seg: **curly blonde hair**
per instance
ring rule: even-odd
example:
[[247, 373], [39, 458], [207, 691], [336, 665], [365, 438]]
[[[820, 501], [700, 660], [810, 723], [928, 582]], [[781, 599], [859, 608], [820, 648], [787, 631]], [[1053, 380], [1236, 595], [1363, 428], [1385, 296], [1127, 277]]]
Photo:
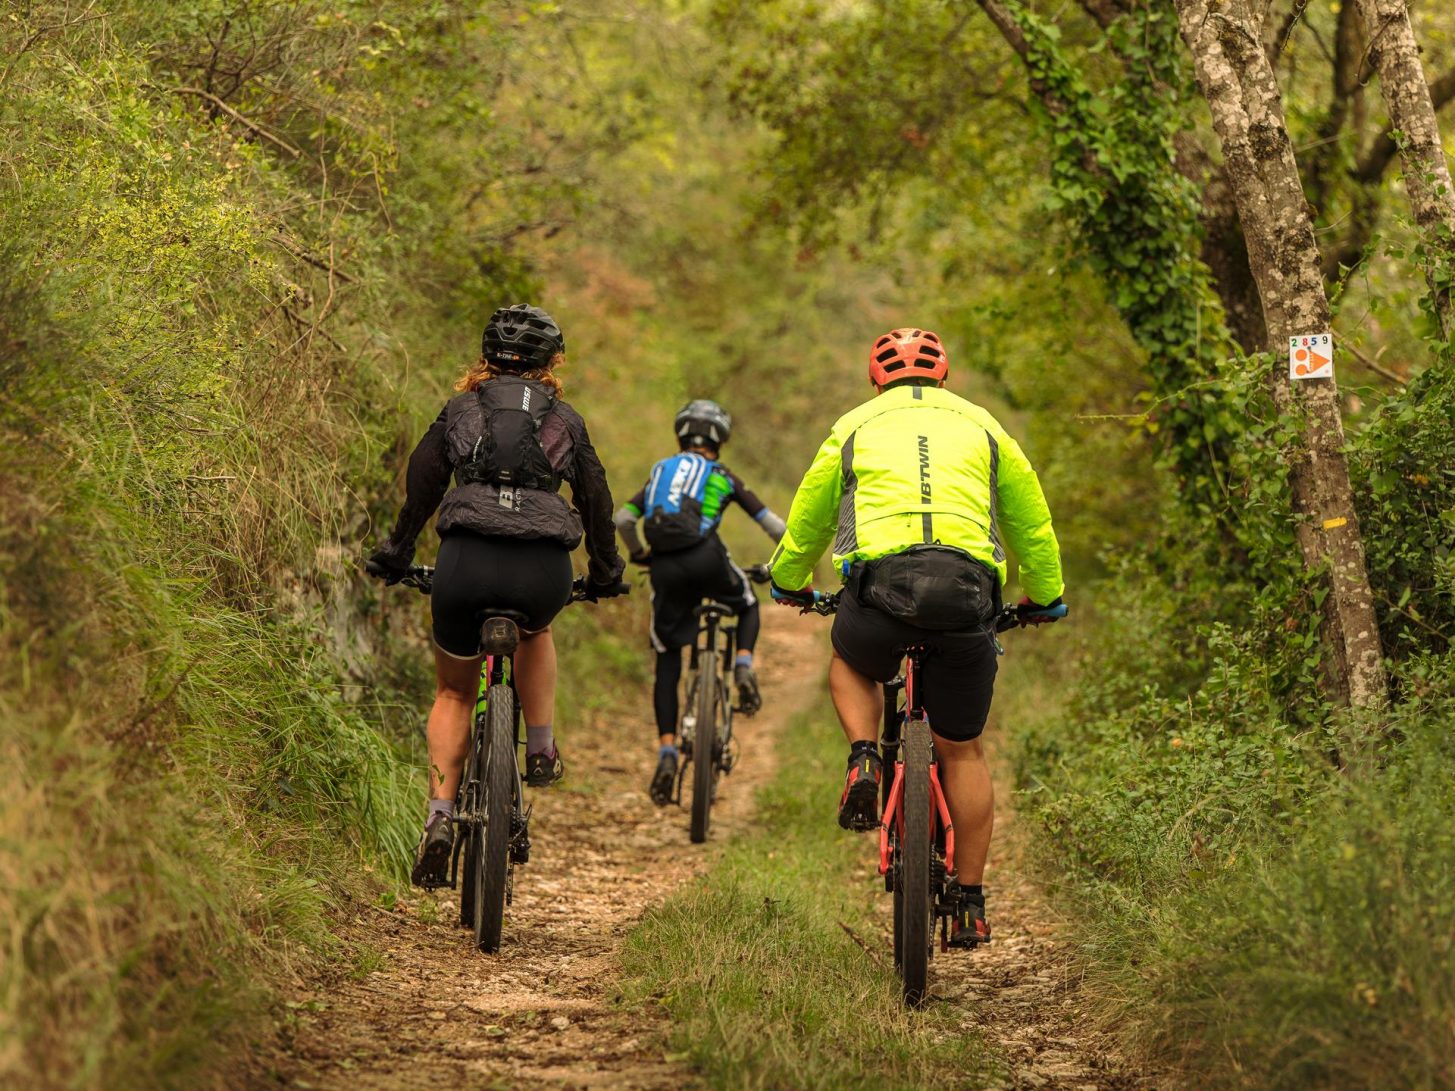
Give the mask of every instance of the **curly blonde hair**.
[[483, 355], [467, 369], [454, 385], [455, 390], [461, 392], [473, 391], [485, 382], [503, 375], [512, 375], [525, 379], [539, 382], [550, 388], [555, 396], [560, 397], [564, 390], [564, 383], [554, 371], [565, 363], [564, 354], [556, 353], [546, 366], [518, 372], [505, 369], [491, 362]]

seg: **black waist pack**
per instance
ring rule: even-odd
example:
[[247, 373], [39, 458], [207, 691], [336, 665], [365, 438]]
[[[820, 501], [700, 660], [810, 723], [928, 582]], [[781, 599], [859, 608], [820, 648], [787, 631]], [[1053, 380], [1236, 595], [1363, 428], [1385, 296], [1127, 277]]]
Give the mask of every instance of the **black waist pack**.
[[852, 590], [859, 602], [913, 626], [940, 631], [973, 629], [987, 624], [1000, 611], [999, 579], [990, 569], [960, 550], [938, 546], [920, 546], [856, 566], [851, 576]]

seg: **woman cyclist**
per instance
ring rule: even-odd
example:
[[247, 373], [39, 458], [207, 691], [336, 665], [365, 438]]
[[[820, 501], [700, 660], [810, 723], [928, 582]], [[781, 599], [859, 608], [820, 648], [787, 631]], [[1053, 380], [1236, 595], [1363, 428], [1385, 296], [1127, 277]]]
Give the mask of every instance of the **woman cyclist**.
[[[616, 549], [609, 482], [580, 415], [560, 397], [563, 385], [555, 373], [564, 358], [564, 337], [552, 317], [537, 307], [521, 304], [494, 311], [484, 329], [481, 357], [454, 386], [460, 393], [447, 403], [411, 455], [406, 477], [406, 500], [390, 536], [368, 560], [367, 571], [392, 583], [403, 577], [413, 558], [415, 539], [437, 507], [440, 544], [430, 599], [437, 685], [427, 727], [430, 768], [427, 816], [411, 877], [416, 885], [444, 884], [451, 852], [454, 800], [460, 782], [482, 663], [479, 636], [485, 608], [510, 609], [525, 615], [514, 675], [527, 727], [526, 784], [546, 788], [560, 779], [565, 770], [553, 737], [556, 655], [549, 624], [573, 594], [571, 552], [585, 537], [589, 561], [586, 596], [590, 601], [625, 593], [624, 562]], [[557, 493], [562, 481], [570, 483], [575, 509]]]

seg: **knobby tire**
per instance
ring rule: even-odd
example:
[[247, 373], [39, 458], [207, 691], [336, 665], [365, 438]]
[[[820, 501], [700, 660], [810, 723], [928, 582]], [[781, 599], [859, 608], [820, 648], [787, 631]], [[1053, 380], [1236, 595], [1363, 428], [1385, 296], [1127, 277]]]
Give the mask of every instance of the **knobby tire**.
[[718, 736], [719, 681], [716, 672], [716, 656], [704, 652], [701, 658], [697, 683], [697, 717], [692, 759], [694, 767], [690, 835], [691, 843], [701, 843], [706, 840], [710, 822], [710, 812], [717, 767], [714, 751]]
[[903, 838], [900, 846], [901, 868], [896, 887], [896, 902], [903, 906], [897, 915], [896, 946], [899, 950], [904, 1002], [910, 1006], [920, 1006], [926, 994], [933, 905], [930, 898], [931, 810], [929, 775], [931, 744], [929, 725], [922, 719], [913, 719], [904, 726]]
[[515, 798], [517, 774], [514, 758], [515, 742], [515, 695], [509, 686], [498, 684], [490, 687], [487, 698], [487, 748], [482, 755], [481, 798], [480, 812], [484, 820], [476, 835], [476, 869], [474, 891], [475, 929], [477, 948], [484, 953], [496, 953], [500, 946], [506, 895], [511, 818]]

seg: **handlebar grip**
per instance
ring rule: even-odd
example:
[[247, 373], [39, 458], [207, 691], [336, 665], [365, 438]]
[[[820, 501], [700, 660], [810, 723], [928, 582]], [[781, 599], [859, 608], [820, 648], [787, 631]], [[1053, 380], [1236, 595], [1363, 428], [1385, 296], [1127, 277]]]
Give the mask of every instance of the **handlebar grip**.
[[770, 591], [772, 600], [781, 604], [803, 607], [811, 607], [822, 599], [821, 593], [815, 590], [807, 589], [800, 591], [791, 591], [773, 585]]
[[1058, 619], [1066, 617], [1068, 613], [1068, 608], [1066, 603], [1061, 603], [1057, 605], [1043, 610], [1028, 611], [1026, 616], [1035, 617], [1054, 618]]

